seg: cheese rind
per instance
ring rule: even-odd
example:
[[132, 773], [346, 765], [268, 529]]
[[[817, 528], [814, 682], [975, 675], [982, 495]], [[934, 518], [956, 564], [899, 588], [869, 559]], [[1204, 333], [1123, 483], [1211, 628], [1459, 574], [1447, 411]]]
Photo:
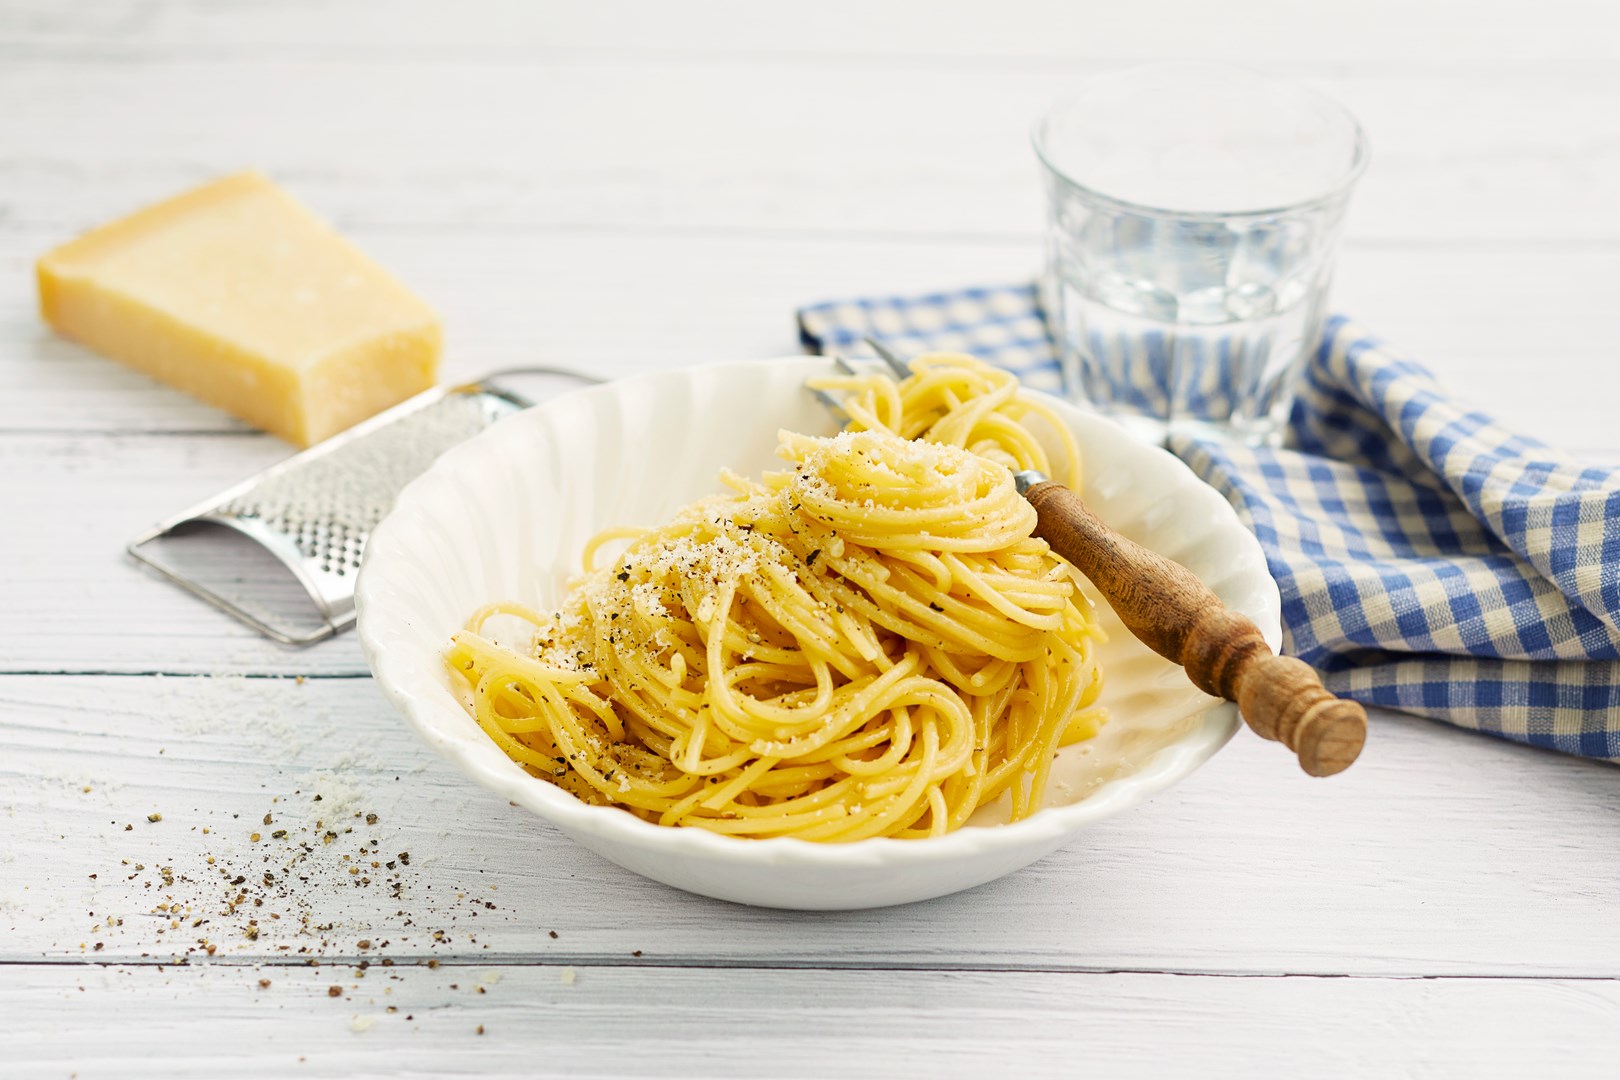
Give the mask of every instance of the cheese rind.
[[438, 317], [425, 303], [261, 174], [245, 173], [231, 176], [87, 233], [40, 258], [37, 268], [42, 316], [57, 331], [301, 446], [311, 445], [433, 385], [442, 338]]

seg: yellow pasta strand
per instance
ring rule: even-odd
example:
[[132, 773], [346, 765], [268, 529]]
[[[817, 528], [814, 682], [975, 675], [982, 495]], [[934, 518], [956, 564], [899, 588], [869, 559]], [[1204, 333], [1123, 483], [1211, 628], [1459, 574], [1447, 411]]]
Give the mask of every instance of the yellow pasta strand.
[[[1072, 432], [1043, 401], [1022, 392], [1015, 375], [964, 354], [930, 353], [915, 357], [909, 364], [912, 375], [898, 382], [881, 373], [811, 379], [810, 386], [844, 395], [851, 430], [887, 430], [907, 439], [919, 439], [962, 447], [1016, 470], [1036, 469], [1080, 492], [1082, 484], [1081, 458]], [[1062, 449], [1057, 461], [1052, 461], [1040, 439], [1042, 435]]]
[[[1039, 809], [1055, 751], [1094, 735], [1104, 721], [1095, 646], [1101, 634], [1068, 566], [1032, 535], [1036, 515], [1014, 486], [1010, 468], [1035, 468], [1075, 484], [1080, 456], [1062, 423], [1039, 402], [1022, 397], [1012, 376], [966, 357], [931, 355], [914, 360], [907, 380], [862, 375], [820, 381], [849, 397], [850, 430], [829, 440], [782, 432], [779, 452], [789, 467], [759, 480], [724, 475], [729, 493], [690, 504], [661, 527], [608, 530], [587, 545], [584, 577], [551, 616], [503, 601], [478, 610], [449, 645], [446, 664], [469, 687], [472, 715], [495, 743], [524, 768], [590, 803], [616, 806], [659, 824], [703, 828], [727, 835], [846, 842], [874, 836], [925, 838], [960, 828], [978, 808], [1005, 795], [1015, 820]], [[485, 624], [498, 615], [533, 626], [533, 646], [519, 651], [492, 642]], [[604, 544], [629, 539], [618, 559], [595, 567]], [[1035, 430], [1062, 450], [1054, 465]]]

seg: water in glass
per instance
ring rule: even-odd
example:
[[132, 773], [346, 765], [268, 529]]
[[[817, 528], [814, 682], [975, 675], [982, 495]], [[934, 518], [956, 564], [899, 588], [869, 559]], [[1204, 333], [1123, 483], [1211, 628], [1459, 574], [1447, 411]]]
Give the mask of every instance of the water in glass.
[[[1365, 156], [1358, 127], [1340, 107], [1298, 88], [1228, 69], [1148, 68], [1105, 77], [1049, 114], [1036, 131], [1049, 195], [1048, 266], [1045, 300], [1072, 394], [1098, 404], [1160, 440], [1183, 426], [1220, 430], [1250, 442], [1274, 441], [1287, 417], [1296, 372], [1320, 334], [1337, 241], [1350, 186]], [[1190, 82], [1206, 88], [1202, 96], [1190, 96]]]

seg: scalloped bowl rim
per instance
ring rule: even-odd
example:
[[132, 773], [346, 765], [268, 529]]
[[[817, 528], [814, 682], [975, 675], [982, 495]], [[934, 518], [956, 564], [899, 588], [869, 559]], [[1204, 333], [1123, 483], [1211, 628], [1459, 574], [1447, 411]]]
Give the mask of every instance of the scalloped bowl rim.
[[[824, 356], [724, 362], [647, 372], [569, 392], [506, 417], [448, 451], [400, 492], [392, 509], [369, 538], [357, 584], [358, 633], [366, 659], [385, 697], [402, 713], [419, 735], [473, 780], [578, 838], [585, 836], [668, 855], [772, 865], [795, 864], [812, 867], [902, 867], [948, 863], [1005, 848], [1052, 849], [1088, 825], [1121, 811], [1187, 777], [1226, 744], [1241, 725], [1235, 704], [1214, 703], [1183, 737], [1153, 754], [1137, 770], [1106, 780], [1078, 802], [1044, 808], [1020, 822], [959, 829], [942, 837], [913, 840], [881, 838], [830, 844], [785, 837], [746, 840], [701, 829], [660, 826], [617, 808], [588, 805], [548, 782], [525, 772], [486, 737], [481, 742], [451, 739], [431, 717], [453, 708], [463, 724], [475, 723], [457, 703], [434, 700], [421, 677], [379, 639], [377, 596], [400, 532], [413, 515], [429, 512], [424, 504], [427, 477], [454, 474], [513, 435], [523, 425], [543, 422], [544, 410], [562, 401], [578, 402], [582, 395], [612, 395], [636, 384], [691, 378], [698, 374], [764, 365], [799, 365], [802, 378], [818, 372], [829, 362]], [[1111, 419], [1049, 395], [1039, 395], [1072, 425], [1097, 428], [1156, 462], [1154, 468], [1186, 490], [1187, 497], [1218, 501], [1225, 526], [1243, 532], [1269, 589], [1267, 610], [1255, 620], [1273, 650], [1280, 642], [1280, 601], [1257, 540], [1244, 528], [1228, 501], [1168, 451], [1146, 442]]]

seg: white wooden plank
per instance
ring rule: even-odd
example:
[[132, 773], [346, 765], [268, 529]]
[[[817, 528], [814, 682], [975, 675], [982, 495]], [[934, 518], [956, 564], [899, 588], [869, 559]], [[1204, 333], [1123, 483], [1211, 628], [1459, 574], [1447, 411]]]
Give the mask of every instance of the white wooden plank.
[[1463, 0], [1369, 0], [1304, 6], [1264, 0], [1233, 9], [1166, 0], [1103, 7], [1021, 0], [998, 4], [993, 11], [921, 0], [845, 0], [760, 6], [736, 0], [708, 0], [670, 5], [594, 0], [555, 0], [541, 7], [521, 0], [475, 0], [448, 7], [426, 0], [390, 3], [384, 10], [357, 0], [340, 3], [193, 4], [178, 0], [102, 0], [65, 6], [46, 0], [13, 0], [0, 15], [0, 43], [48, 55], [167, 56], [206, 53], [231, 57], [417, 55], [560, 60], [606, 55], [685, 55], [709, 63], [746, 55], [862, 63], [1067, 65], [1078, 62], [1220, 57], [1234, 63], [1280, 63], [1302, 68], [1403, 64], [1446, 70], [1462, 65], [1575, 62], [1616, 58], [1620, 48], [1613, 34], [1613, 9], [1599, 0], [1559, 0], [1534, 6], [1469, 4]]
[[292, 1074], [305, 1077], [403, 1075], [708, 1077], [726, 1075], [801, 1077], [987, 1076], [1198, 1076], [1605, 1077], [1620, 1046], [1620, 983], [1611, 981], [1243, 979], [1107, 974], [808, 972], [535, 967], [372, 969], [360, 980], [350, 971], [212, 966], [162, 971], [127, 966], [7, 969], [0, 977], [0, 1055], [24, 1074], [125, 1078]]
[[[0, 64], [0, 223], [50, 227], [64, 236], [216, 175], [254, 164], [267, 168], [344, 226], [729, 230], [1034, 238], [1043, 218], [1029, 131], [1039, 111], [1083, 75], [1080, 69], [951, 70], [946, 76], [885, 67], [806, 70], [764, 59], [744, 68], [671, 66], [654, 58], [628, 65], [497, 64], [422, 55], [400, 60], [269, 60], [246, 64], [208, 55], [155, 62], [38, 61], [25, 54]], [[1620, 207], [1608, 195], [1620, 185], [1620, 73], [1602, 71], [1490, 72], [1455, 79], [1424, 72], [1356, 75], [1325, 70], [1315, 82], [1359, 114], [1372, 139], [1374, 162], [1356, 196], [1347, 234], [1352, 242], [1511, 240], [1524, 245], [1620, 243]]]
[[[1037, 866], [965, 895], [879, 912], [799, 914], [726, 906], [643, 881], [586, 853], [533, 817], [474, 786], [423, 747], [366, 680], [2, 677], [0, 690], [0, 961], [205, 957], [205, 941], [220, 959], [423, 960], [597, 962], [641, 954], [658, 963], [1308, 974], [1612, 976], [1620, 970], [1620, 937], [1599, 930], [1613, 922], [1620, 856], [1605, 827], [1620, 811], [1614, 769], [1387, 714], [1378, 717], [1364, 757], [1352, 770], [1327, 782], [1305, 778], [1277, 747], [1244, 734], [1184, 784], [1092, 830]], [[347, 872], [374, 838], [382, 867]], [[226, 914], [240, 874], [248, 898]]]
[[[899, 293], [1032, 278], [1038, 267], [1037, 249], [1026, 243], [844, 241], [830, 244], [809, 239], [546, 235], [535, 236], [467, 231], [414, 235], [358, 230], [354, 239], [442, 309], [449, 334], [444, 377], [451, 380], [524, 363], [562, 364], [608, 377], [661, 367], [797, 352], [793, 310], [818, 299]], [[1568, 393], [1571, 378], [1613, 364], [1605, 322], [1612, 282], [1620, 279], [1620, 251], [1527, 251], [1497, 246], [1476, 251], [1352, 249], [1343, 254], [1334, 303], [1437, 371], [1456, 391], [1531, 433], [1576, 450], [1620, 450], [1606, 396]], [[51, 335], [38, 320], [28, 267], [51, 240], [33, 233], [0, 236], [0, 320], [0, 431], [175, 431], [240, 430], [228, 417]], [[250, 471], [274, 453], [214, 448], [225, 480]], [[137, 517], [158, 517], [179, 506], [150, 500]], [[200, 483], [191, 489], [198, 498], [214, 490]]]

